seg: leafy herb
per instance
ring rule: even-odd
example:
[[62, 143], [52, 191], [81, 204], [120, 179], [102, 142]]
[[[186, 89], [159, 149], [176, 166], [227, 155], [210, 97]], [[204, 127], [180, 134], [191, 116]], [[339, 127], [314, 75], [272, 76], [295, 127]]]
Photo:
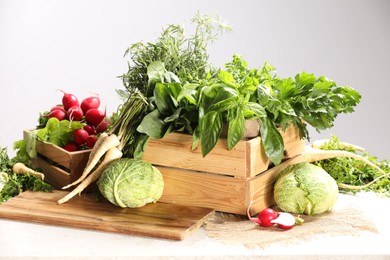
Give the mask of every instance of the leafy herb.
[[205, 15], [198, 13], [193, 17], [192, 21], [195, 25], [195, 33], [187, 37], [184, 26], [170, 24], [162, 32], [159, 38], [154, 42], [140, 42], [133, 44], [126, 50], [125, 55], [130, 58], [128, 65], [128, 71], [121, 76], [124, 85], [128, 92], [132, 92], [137, 89], [148, 98], [153, 94], [153, 89], [149, 88], [150, 87], [147, 69], [152, 62], [157, 61], [164, 63], [166, 69], [179, 77], [182, 82], [194, 82], [205, 77], [207, 73], [214, 70], [208, 61], [209, 57], [206, 49], [209, 42], [214, 41], [221, 33], [228, 32], [232, 29], [217, 16]]
[[[22, 162], [18, 160], [21, 157], [15, 156], [13, 159], [9, 158], [6, 148], [0, 148], [0, 172], [3, 172], [7, 174], [6, 182], [0, 191], [0, 203], [5, 201], [19, 194], [24, 191], [28, 190], [37, 191], [49, 192], [53, 189], [51, 185], [32, 175], [20, 174], [14, 174], [12, 171], [12, 166], [17, 162]], [[23, 149], [22, 147], [19, 149]]]
[[[331, 175], [337, 182], [352, 185], [365, 185], [381, 175], [381, 173], [359, 161], [351, 158], [334, 158], [331, 159], [315, 162], [315, 164], [321, 167]], [[383, 177], [383, 178], [366, 188], [365, 190], [384, 194], [390, 197], [390, 177]], [[354, 153], [360, 153], [355, 148], [343, 145], [336, 136], [334, 136], [320, 149], [327, 150], [345, 150]], [[386, 172], [390, 172], [390, 161], [386, 160], [379, 161], [377, 157], [370, 155], [367, 151], [361, 154], [363, 156]], [[345, 190], [354, 193], [357, 191], [349, 190]]]
[[245, 129], [245, 119], [256, 119], [261, 121], [260, 132], [266, 154], [274, 164], [279, 164], [284, 156], [284, 142], [278, 129], [284, 130], [292, 123], [299, 128], [301, 138], [310, 139], [306, 124], [310, 124], [318, 131], [332, 127], [338, 114], [352, 112], [354, 107], [360, 102], [361, 94], [349, 87], [339, 86], [334, 82], [322, 76], [318, 78], [311, 74], [303, 72], [298, 74], [293, 78], [278, 78], [274, 67], [266, 62], [261, 69], [249, 69], [246, 61], [238, 55], [233, 55], [233, 60], [225, 64], [225, 69], [216, 68], [208, 62], [207, 44], [223, 32], [231, 30], [219, 18], [197, 14], [192, 21], [197, 25], [193, 37], [186, 37], [183, 26], [169, 25], [155, 42], [137, 43], [131, 46], [126, 52], [130, 59], [128, 70], [121, 78], [129, 95], [138, 91], [150, 103], [145, 112], [128, 133], [134, 142], [126, 144], [135, 146], [133, 157], [140, 158], [148, 138], [161, 138], [172, 131], [182, 131], [193, 135], [193, 149], [201, 141], [202, 156], [206, 156], [215, 146], [220, 136], [223, 125], [227, 125], [227, 135], [228, 149], [232, 149], [242, 137]]
[[62, 147], [66, 144], [73, 140], [73, 130], [81, 128], [85, 125], [79, 121], [59, 120], [53, 117], [48, 120], [45, 127], [37, 130], [35, 134], [38, 140], [45, 142], [51, 143]]

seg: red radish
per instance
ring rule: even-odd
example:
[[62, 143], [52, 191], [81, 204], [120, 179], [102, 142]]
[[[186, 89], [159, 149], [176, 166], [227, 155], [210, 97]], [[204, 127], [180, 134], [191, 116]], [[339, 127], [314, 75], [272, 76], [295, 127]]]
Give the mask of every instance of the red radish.
[[102, 133], [106, 131], [110, 123], [107, 121], [102, 121], [96, 128], [96, 132], [98, 133]]
[[86, 141], [89, 136], [88, 132], [86, 130], [82, 129], [76, 129], [73, 133], [73, 138], [75, 143], [81, 146], [82, 145], [84, 145]]
[[60, 110], [66, 112], [64, 108], [62, 107], [64, 106], [60, 106], [59, 105], [52, 107], [50, 110], [50, 112], [52, 112], [56, 110]]
[[65, 111], [59, 109], [51, 111], [48, 115], [50, 119], [51, 118], [54, 117], [61, 121], [62, 120], [66, 119], [66, 115], [67, 116]]
[[67, 116], [69, 120], [74, 121], [78, 121], [82, 120], [83, 116], [84, 115], [82, 110], [81, 107], [77, 106], [71, 106], [67, 111]]
[[62, 102], [63, 106], [66, 111], [71, 107], [75, 106], [79, 106], [79, 102], [75, 95], [67, 93], [62, 90], [59, 90], [64, 93], [64, 95], [62, 99]]
[[105, 117], [105, 113], [98, 109], [89, 109], [85, 115], [85, 118], [88, 124], [95, 126], [97, 126], [103, 121]]
[[97, 140], [97, 137], [95, 135], [91, 135], [87, 137], [86, 142], [85, 142], [87, 147], [89, 148], [93, 148], [93, 147], [95, 144]]
[[291, 214], [286, 212], [280, 212], [278, 217], [270, 221], [273, 224], [277, 224], [278, 226], [279, 227], [285, 229], [289, 229], [293, 227], [295, 225], [296, 221], [295, 217]]
[[92, 97], [85, 98], [81, 103], [80, 107], [81, 107], [85, 115], [86, 112], [87, 113], [88, 110], [93, 109], [98, 109], [100, 105], [100, 101], [99, 97], [92, 96]]
[[250, 217], [249, 212], [248, 210], [248, 217], [251, 221], [255, 222], [264, 227], [269, 227], [275, 225], [271, 221], [277, 218], [278, 218], [279, 214], [278, 212], [270, 208], [265, 208], [258, 214], [257, 218], [254, 218]]
[[63, 148], [68, 151], [71, 152], [77, 151], [78, 149], [78, 147], [76, 143], [75, 142], [71, 142], [65, 145], [64, 146]]
[[82, 128], [87, 131], [89, 135], [93, 135], [96, 134], [96, 130], [94, 126], [90, 125], [86, 125]]

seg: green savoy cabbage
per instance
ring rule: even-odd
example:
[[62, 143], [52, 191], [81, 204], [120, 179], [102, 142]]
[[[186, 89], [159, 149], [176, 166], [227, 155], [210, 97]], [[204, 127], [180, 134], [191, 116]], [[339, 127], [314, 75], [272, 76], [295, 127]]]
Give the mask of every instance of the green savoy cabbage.
[[336, 202], [339, 192], [337, 183], [327, 172], [320, 167], [310, 163], [302, 162], [288, 167], [278, 174], [274, 186], [274, 198], [276, 203], [280, 209], [286, 212], [297, 213], [303, 213], [309, 215], [319, 214], [330, 210]]
[[115, 205], [122, 207], [131, 207], [129, 208], [141, 207], [148, 203], [156, 202], [162, 195], [164, 187], [164, 181], [161, 172], [149, 163], [144, 161], [128, 158], [121, 158], [110, 163], [103, 172], [97, 183], [100, 192], [106, 199]]

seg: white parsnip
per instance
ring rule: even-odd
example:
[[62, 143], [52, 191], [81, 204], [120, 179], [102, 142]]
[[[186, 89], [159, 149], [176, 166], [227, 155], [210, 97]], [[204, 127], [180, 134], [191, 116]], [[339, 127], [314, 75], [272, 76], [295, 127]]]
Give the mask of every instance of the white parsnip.
[[80, 182], [80, 184], [74, 189], [61, 199], [57, 201], [58, 205], [66, 202], [72, 198], [76, 195], [80, 193], [92, 183], [98, 179], [100, 177], [104, 170], [107, 165], [117, 159], [121, 158], [123, 154], [122, 153], [118, 148], [114, 147], [107, 151], [107, 152], [103, 160], [95, 170]]
[[14, 164], [12, 169], [14, 173], [19, 174], [29, 174], [37, 177], [41, 179], [42, 180], [44, 180], [44, 174], [36, 171], [28, 167], [24, 164], [20, 162]]
[[62, 189], [66, 189], [79, 183], [85, 179], [98, 163], [105, 153], [109, 151], [110, 149], [115, 148], [119, 145], [120, 142], [118, 138], [115, 134], [107, 135], [106, 133], [102, 133], [104, 134], [101, 134], [90, 153], [88, 161], [80, 177], [75, 181], [63, 187]]

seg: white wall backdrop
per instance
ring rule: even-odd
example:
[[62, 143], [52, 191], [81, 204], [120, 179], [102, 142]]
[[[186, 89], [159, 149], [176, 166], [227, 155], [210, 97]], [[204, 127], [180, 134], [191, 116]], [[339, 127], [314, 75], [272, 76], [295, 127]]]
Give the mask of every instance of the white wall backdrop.
[[154, 40], [168, 23], [185, 23], [187, 27], [191, 18], [197, 11], [208, 14], [215, 13], [227, 20], [233, 28], [233, 32], [224, 36], [209, 48], [211, 61], [220, 67], [236, 53], [241, 54], [248, 62], [251, 67], [260, 67], [266, 60], [275, 66], [280, 76], [291, 77], [302, 71], [327, 76], [341, 85], [348, 85], [359, 91], [364, 97], [354, 113], [338, 117], [334, 128], [320, 134], [311, 129], [311, 139], [329, 138], [332, 133], [342, 140], [362, 146], [381, 159], [390, 159], [390, 128], [389, 124], [390, 98], [390, 0], [330, 0], [324, 1], [294, 0], [259, 1], [251, 0], [230, 1], [204, 0], [147, 0], [143, 1], [63, 0], [0, 0], [0, 147], [7, 147], [12, 154], [12, 143], [22, 138], [22, 130], [36, 126], [39, 112], [48, 109], [61, 100], [61, 93], [55, 90], [60, 89], [76, 94], [81, 98], [97, 92], [107, 106], [108, 113], [113, 112], [120, 102], [113, 90], [122, 88], [121, 82], [117, 77], [126, 71], [127, 63], [122, 54], [130, 44], [140, 41]]

